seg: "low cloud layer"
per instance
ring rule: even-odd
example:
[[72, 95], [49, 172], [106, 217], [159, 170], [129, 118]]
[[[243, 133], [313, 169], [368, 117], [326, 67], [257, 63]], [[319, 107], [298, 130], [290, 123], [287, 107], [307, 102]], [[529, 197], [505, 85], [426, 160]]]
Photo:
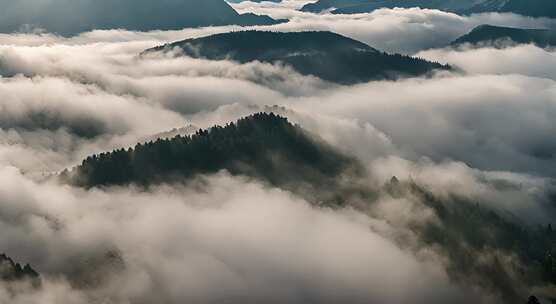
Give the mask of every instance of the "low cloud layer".
[[556, 21], [545, 18], [532, 18], [511, 14], [490, 13], [473, 15], [469, 17], [464, 17], [451, 13], [435, 10], [414, 8], [410, 9], [380, 9], [371, 13], [350, 15], [317, 14], [301, 12], [295, 10], [303, 1], [294, 1], [286, 1], [285, 5], [275, 3], [265, 2], [259, 4], [247, 3], [233, 4], [237, 10], [243, 12], [252, 12], [271, 15], [275, 18], [287, 18], [291, 22], [271, 27], [280, 30], [290, 31], [299, 30], [330, 30], [364, 42], [374, 47], [385, 51], [412, 54], [424, 49], [443, 47], [471, 30], [478, 25], [485, 24], [531, 28], [556, 28]]
[[[416, 258], [369, 228], [379, 224], [354, 210], [337, 211], [315, 208], [286, 192], [266, 189], [260, 185], [221, 175], [206, 179], [194, 188], [162, 188], [147, 194], [131, 190], [97, 191], [87, 192], [54, 185], [30, 183], [14, 169], [3, 169], [0, 173], [2, 184], [0, 191], [4, 215], [0, 221], [4, 233], [0, 240], [0, 246], [12, 254], [33, 263], [49, 282], [44, 292], [53, 293], [72, 288], [67, 285], [57, 286], [55, 278], [70, 275], [80, 263], [104, 254], [103, 250], [116, 250], [126, 263], [121, 269], [106, 269], [116, 272], [112, 280], [108, 274], [105, 283], [92, 290], [74, 290], [59, 298], [56, 303], [89, 303], [94, 297], [98, 301], [148, 303], [155, 301], [174, 303], [193, 301], [198, 303], [241, 302], [335, 303], [342, 301], [364, 303], [379, 301], [383, 303], [424, 303], [448, 300], [463, 303], [475, 297], [452, 285], [433, 254]], [[24, 304], [29, 295], [13, 299], [0, 294], [1, 300]]]
[[[373, 82], [352, 86], [337, 86], [313, 77], [302, 76], [287, 66], [256, 63], [240, 64], [228, 61], [212, 61], [160, 55], [139, 56], [145, 49], [171, 41], [240, 29], [236, 27], [218, 27], [156, 32], [93, 31], [68, 39], [49, 34], [0, 34], [0, 229], [0, 249], [19, 261], [30, 262], [44, 277], [44, 289], [14, 295], [0, 287], [0, 302], [21, 303], [135, 303], [231, 302], [352, 303], [493, 303], [499, 298], [480, 286], [454, 283], [445, 269], [449, 259], [438, 249], [420, 245], [410, 225], [436, 220], [432, 211], [407, 199], [378, 197], [376, 205], [336, 210], [311, 206], [292, 194], [222, 172], [184, 185], [167, 185], [148, 191], [139, 189], [81, 190], [44, 180], [48, 175], [76, 164], [87, 155], [131, 145], [154, 134], [189, 125], [203, 128], [226, 123], [259, 111], [274, 111], [289, 118], [344, 153], [359, 159], [368, 171], [364, 185], [377, 191], [395, 175], [403, 182], [414, 181], [441, 197], [462, 196], [529, 226], [549, 223], [553, 217], [556, 141], [552, 140], [556, 131], [556, 81], [552, 72], [556, 67], [553, 51], [528, 45], [499, 49], [449, 49], [444, 46], [479, 23], [553, 28], [555, 21], [496, 14], [463, 17], [433, 10], [379, 10], [371, 14], [345, 16], [308, 14], [295, 11], [302, 1], [286, 1], [284, 7], [270, 3], [233, 5], [239, 10], [266, 13], [278, 18], [292, 18], [288, 24], [255, 28], [277, 30], [333, 30], [385, 50], [408, 53], [457, 66], [461, 71], [393, 82]], [[81, 270], [104, 264], [95, 272]], [[93, 284], [101, 276], [103, 284]]]
[[556, 79], [553, 69], [556, 64], [556, 54], [554, 50], [540, 48], [531, 44], [529, 45], [517, 45], [502, 49], [490, 47], [461, 49], [455, 50], [450, 48], [436, 49], [420, 52], [417, 56], [431, 60], [442, 62], [448, 62], [453, 65], [461, 68], [468, 73], [473, 74], [516, 74], [534, 77]]

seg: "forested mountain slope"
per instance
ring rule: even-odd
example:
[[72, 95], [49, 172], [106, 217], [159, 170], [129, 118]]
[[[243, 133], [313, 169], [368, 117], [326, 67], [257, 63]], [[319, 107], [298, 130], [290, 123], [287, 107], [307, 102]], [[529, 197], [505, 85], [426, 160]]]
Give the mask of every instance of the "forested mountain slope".
[[243, 63], [255, 61], [274, 63], [282, 63], [290, 66], [300, 73], [306, 75], [312, 75], [328, 81], [344, 84], [350, 84], [385, 79], [395, 79], [400, 77], [425, 75], [435, 70], [447, 70], [451, 67], [421, 59], [397, 54], [389, 54], [377, 50], [361, 42], [330, 32], [275, 32], [253, 31], [239, 31], [185, 40], [150, 49], [146, 53], [154, 52], [180, 50], [180, 54], [196, 58], [215, 60], [229, 59]]
[[216, 126], [207, 130], [200, 130], [191, 136], [177, 136], [171, 139], [161, 139], [143, 144], [138, 144], [132, 149], [122, 149], [89, 157], [83, 161], [81, 165], [68, 172], [62, 174], [63, 178], [78, 186], [91, 187], [133, 184], [147, 186], [164, 182], [178, 182], [185, 181], [200, 174], [209, 174], [224, 170], [236, 175], [250, 176], [280, 187], [300, 193], [306, 190], [308, 195], [311, 189], [317, 186], [322, 189], [333, 188], [339, 182], [338, 177], [344, 172], [357, 167], [357, 162], [351, 158], [340, 154], [323, 142], [310, 136], [299, 127], [291, 124], [287, 119], [273, 114], [260, 113], [239, 120], [222, 127]]
[[526, 29], [503, 27], [488, 25], [482, 25], [475, 28], [469, 33], [459, 38], [450, 44], [453, 46], [459, 46], [464, 44], [479, 45], [498, 45], [502, 46], [505, 44], [534, 44], [540, 47], [547, 47], [556, 46], [556, 31], [544, 29]]

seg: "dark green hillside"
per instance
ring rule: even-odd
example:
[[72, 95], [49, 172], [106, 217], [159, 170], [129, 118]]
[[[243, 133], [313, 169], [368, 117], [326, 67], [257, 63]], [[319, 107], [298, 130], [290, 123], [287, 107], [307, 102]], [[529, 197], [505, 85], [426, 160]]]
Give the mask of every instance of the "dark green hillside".
[[556, 31], [552, 30], [538, 29], [525, 29], [505, 27], [501, 27], [489, 25], [482, 25], [475, 28], [469, 33], [459, 38], [450, 44], [453, 46], [457, 46], [465, 44], [480, 45], [490, 44], [496, 46], [496, 41], [509, 42], [517, 44], [534, 44], [540, 47], [547, 47], [556, 46]]
[[215, 60], [231, 59], [243, 63], [254, 61], [273, 63], [283, 63], [292, 67], [303, 75], [313, 75], [328, 81], [345, 84], [350, 84], [372, 80], [391, 79], [407, 76], [418, 76], [427, 74], [437, 69], [449, 69], [449, 66], [397, 54], [388, 54], [377, 50], [361, 42], [330, 32], [286, 32], [240, 31], [181, 41], [151, 49], [145, 52], [168, 51], [178, 48], [187, 56]]
[[144, 144], [138, 144], [132, 149], [115, 151], [89, 157], [70, 173], [63, 173], [65, 178], [72, 178], [71, 182], [79, 186], [88, 187], [134, 184], [146, 186], [163, 182], [178, 182], [196, 175], [214, 173], [224, 169], [233, 174], [245, 175], [261, 179], [274, 185], [293, 190], [316, 185], [324, 187], [336, 184], [336, 178], [356, 162], [351, 159], [339, 154], [327, 145], [312, 138], [299, 127], [291, 124], [286, 119], [274, 114], [259, 113], [239, 120], [222, 127], [216, 126], [208, 130], [201, 130], [192, 136], [178, 136], [172, 139], [162, 139]]
[[[395, 178], [384, 187], [393, 197], [413, 197], [433, 211], [438, 221], [412, 228], [426, 246], [435, 246], [449, 259], [448, 272], [452, 279], [465, 284], [477, 284], [497, 295], [506, 303], [525, 303], [533, 286], [542, 286], [548, 284], [556, 284], [556, 232], [550, 223], [536, 227], [527, 226], [509, 214], [502, 214], [469, 199], [454, 196], [450, 198], [440, 198], [425, 188], [413, 182], [400, 182]], [[547, 297], [556, 297], [556, 294], [546, 294]]]

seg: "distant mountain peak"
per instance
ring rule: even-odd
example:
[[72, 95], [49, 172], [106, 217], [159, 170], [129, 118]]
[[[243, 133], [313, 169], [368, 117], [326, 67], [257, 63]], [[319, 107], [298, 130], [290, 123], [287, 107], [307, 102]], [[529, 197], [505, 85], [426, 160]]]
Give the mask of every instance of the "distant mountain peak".
[[509, 27], [494, 26], [492, 25], [484, 24], [474, 28], [473, 30], [452, 42], [450, 46], [458, 47], [464, 45], [479, 46], [502, 47], [518, 44], [534, 44], [540, 47], [549, 47], [556, 46], [556, 31], [545, 29], [528, 29]]
[[379, 51], [364, 43], [332, 32], [324, 31], [282, 32], [254, 31], [236, 31], [198, 38], [188, 39], [161, 46], [148, 50], [143, 53], [163, 52], [181, 49], [180, 55], [211, 60], [232, 60], [243, 63], [256, 61], [270, 63], [280, 63], [288, 65], [301, 74], [316, 76], [327, 81], [345, 84], [350, 84], [374, 80], [393, 79], [408, 76], [419, 76], [427, 74], [437, 69], [442, 71], [451, 67], [420, 59], [397, 54], [389, 54]]
[[117, 0], [51, 0], [47, 1], [25, 0], [0, 0], [0, 32], [17, 32], [24, 26], [30, 26], [63, 35], [69, 36], [93, 30], [123, 29], [137, 31], [166, 30], [176, 30], [193, 27], [233, 25], [247, 26], [258, 25], [267, 25], [285, 22], [287, 20], [275, 20], [268, 16], [257, 15], [252, 13], [240, 14], [236, 11], [224, 0]]
[[320, 12], [330, 10], [336, 14], [343, 14], [366, 13], [382, 8], [407, 8], [418, 7], [422, 8], [435, 9], [463, 14], [483, 13], [490, 12], [513, 13], [533, 17], [543, 17], [556, 18], [556, 1], [552, 0], [318, 0], [318, 1], [307, 4], [300, 10], [311, 12]]
[[[288, 32], [265, 31], [255, 30], [246, 30], [244, 31], [234, 31], [216, 34], [204, 37], [183, 40], [151, 49], [151, 51], [157, 51], [177, 47], [181, 47], [188, 44], [192, 45], [201, 42], [206, 43], [213, 42], [227, 43], [221, 46], [233, 50], [251, 52], [256, 52], [256, 56], [266, 52], [269, 48], [277, 52], [288, 52], [292, 50], [313, 50], [336, 49], [340, 50], [353, 49], [362, 51], [379, 52], [365, 43], [328, 31], [310, 31]], [[257, 39], [255, 44], [253, 39]]]

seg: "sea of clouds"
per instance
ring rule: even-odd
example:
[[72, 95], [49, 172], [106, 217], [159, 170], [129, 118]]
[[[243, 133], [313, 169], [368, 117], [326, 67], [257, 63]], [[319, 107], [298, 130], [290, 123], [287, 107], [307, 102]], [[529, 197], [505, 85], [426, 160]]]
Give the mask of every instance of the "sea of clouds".
[[[456, 66], [458, 71], [429, 77], [341, 86], [300, 74], [282, 65], [203, 60], [159, 54], [139, 55], [145, 49], [177, 40], [242, 29], [235, 26], [147, 32], [95, 31], [68, 38], [36, 31], [0, 35], [0, 249], [21, 262], [28, 262], [43, 275], [43, 289], [13, 294], [13, 286], [0, 288], [0, 302], [21, 303], [314, 303], [489, 303], [497, 298], [479, 286], [453, 283], [445, 269], [447, 257], [433, 248], [408, 249], [397, 241], [400, 235], [417, 242], [408, 223], [436, 220], [430, 211], [406, 201], [386, 196], [366, 212], [349, 208], [337, 210], [314, 206], [293, 194], [223, 172], [178, 185], [162, 185], [148, 191], [131, 187], [85, 190], [59, 184], [46, 177], [78, 164], [88, 155], [131, 145], [159, 133], [192, 125], [199, 129], [227, 123], [249, 114], [273, 109], [345, 153], [357, 157], [369, 172], [368, 186], [378, 188], [395, 175], [401, 180], [415, 180], [440, 196], [456, 194], [478, 200], [488, 208], [510, 213], [528, 225], [547, 224], [552, 217], [556, 169], [556, 104], [555, 51], [530, 45], [474, 49], [445, 47], [478, 24], [555, 28], [556, 21], [505, 14], [484, 14], [465, 17], [434, 10], [410, 9], [382, 9], [369, 14], [339, 15], [302, 13], [295, 10], [307, 1], [287, 0], [282, 4], [245, 2], [233, 5], [238, 11], [262, 13], [291, 21], [280, 25], [249, 28], [279, 31], [329, 30], [357, 39], [381, 50], [410, 54]], [[497, 187], [501, 181], [509, 187]]]

